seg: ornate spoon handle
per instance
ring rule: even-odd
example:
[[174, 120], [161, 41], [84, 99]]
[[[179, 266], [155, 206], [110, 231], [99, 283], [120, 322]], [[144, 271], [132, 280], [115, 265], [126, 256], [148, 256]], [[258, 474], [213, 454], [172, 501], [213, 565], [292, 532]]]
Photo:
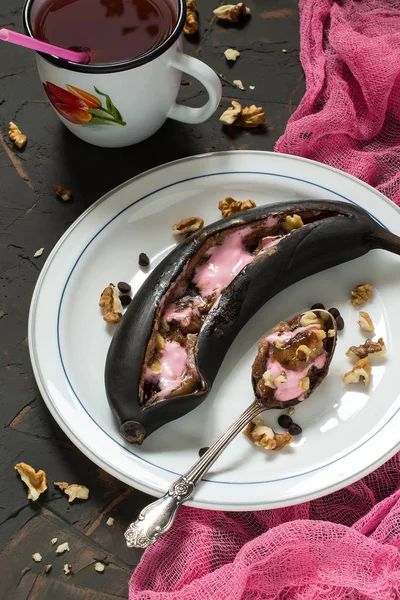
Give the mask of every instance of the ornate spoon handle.
[[181, 505], [192, 496], [197, 485], [203, 476], [207, 472], [223, 451], [237, 435], [253, 418], [266, 409], [265, 405], [259, 400], [255, 399], [252, 403], [203, 455], [188, 471], [172, 483], [168, 491], [163, 497], [148, 505], [141, 511], [137, 520], [130, 524], [125, 533], [126, 542], [128, 547], [146, 548], [156, 541], [159, 536], [170, 528]]

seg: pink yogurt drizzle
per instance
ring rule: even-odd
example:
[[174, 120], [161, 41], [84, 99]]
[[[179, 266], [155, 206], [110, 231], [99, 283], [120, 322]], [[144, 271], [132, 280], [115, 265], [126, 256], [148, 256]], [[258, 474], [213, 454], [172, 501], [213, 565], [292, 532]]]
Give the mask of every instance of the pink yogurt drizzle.
[[145, 379], [159, 385], [161, 391], [157, 394], [159, 398], [164, 398], [181, 384], [182, 379], [186, 367], [187, 355], [186, 349], [177, 342], [173, 341], [169, 342], [165, 341], [164, 347], [161, 353], [159, 360], [161, 364], [161, 371], [156, 373], [147, 367], [146, 372]]
[[[273, 355], [273, 347], [271, 347], [269, 356], [267, 361], [266, 370], [270, 371], [275, 383], [276, 387], [274, 394], [277, 400], [284, 402], [296, 399], [303, 400], [305, 394], [303, 389], [299, 388], [299, 383], [301, 379], [307, 376], [312, 366], [320, 370], [326, 364], [327, 354], [325, 350], [313, 361], [305, 368], [301, 371], [287, 370], [277, 361]], [[317, 324], [304, 327], [300, 327], [293, 331], [269, 334], [267, 340], [272, 346], [278, 339], [284, 343], [288, 341], [297, 334], [303, 331], [314, 331], [322, 328]], [[276, 378], [283, 373], [286, 375], [286, 382], [276, 382]]]
[[[222, 243], [211, 248], [208, 252], [209, 258], [207, 262], [196, 269], [193, 280], [198, 287], [203, 298], [205, 298], [215, 293], [219, 296], [223, 288], [227, 287], [242, 270], [242, 269], [255, 259], [255, 256], [246, 249], [243, 244], [243, 238], [252, 231], [251, 226], [243, 229], [226, 236]], [[281, 236], [266, 236], [263, 240], [262, 252], [268, 248], [279, 243]]]
[[[243, 238], [253, 230], [250, 226], [227, 235], [221, 245], [214, 246], [208, 251], [209, 259], [205, 264], [196, 269], [193, 279], [194, 283], [198, 285], [202, 297], [206, 298], [216, 291], [216, 301], [224, 288], [229, 285], [242, 269], [256, 257], [246, 250], [242, 242]], [[160, 356], [161, 370], [158, 374], [146, 368], [145, 379], [159, 385], [161, 391], [157, 395], [161, 400], [167, 396], [180, 385], [186, 367], [187, 355], [186, 349], [176, 342], [166, 342]], [[189, 306], [182, 308], [176, 302], [168, 305], [163, 314], [168, 323], [173, 320], [181, 322], [183, 326], [189, 326], [192, 312], [205, 304], [202, 298], [197, 297], [192, 300]], [[281, 236], [267, 236], [262, 239], [262, 250], [256, 255], [258, 256], [268, 248], [279, 243]], [[275, 217], [268, 217], [265, 225], [270, 228], [274, 227], [279, 220]]]

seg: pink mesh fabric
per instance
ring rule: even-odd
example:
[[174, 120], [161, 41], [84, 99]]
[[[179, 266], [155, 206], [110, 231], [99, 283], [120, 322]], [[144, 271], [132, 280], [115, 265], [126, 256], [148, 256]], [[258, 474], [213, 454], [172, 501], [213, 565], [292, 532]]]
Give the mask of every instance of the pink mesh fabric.
[[317, 500], [288, 508], [250, 513], [225, 513], [187, 508], [182, 508], [172, 529], [161, 537], [155, 545], [147, 549], [130, 582], [130, 600], [383, 600], [398, 600], [400, 596], [400, 453], [383, 466], [365, 478], [343, 490]]
[[[182, 508], [172, 529], [146, 551], [130, 582], [130, 600], [400, 600], [400, 453], [364, 479], [338, 492], [317, 500], [289, 508], [249, 513], [225, 513]], [[346, 171], [374, 186], [400, 205], [400, 0], [301, 0], [301, 58], [306, 77], [306, 93], [298, 109], [290, 119], [284, 136], [277, 142], [276, 150], [317, 160]]]
[[285, 133], [277, 142], [275, 150], [312, 159], [343, 170], [367, 182], [400, 205], [400, 0], [301, 0], [301, 59], [306, 78], [306, 93], [299, 107], [289, 120]]

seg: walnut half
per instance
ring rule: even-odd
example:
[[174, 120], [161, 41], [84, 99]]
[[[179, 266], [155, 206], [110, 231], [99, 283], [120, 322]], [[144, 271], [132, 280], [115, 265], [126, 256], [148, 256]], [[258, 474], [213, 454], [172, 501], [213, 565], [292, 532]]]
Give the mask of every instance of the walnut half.
[[244, 128], [254, 128], [266, 123], [267, 119], [262, 108], [252, 105], [249, 107], [244, 107], [238, 102], [234, 100], [231, 107], [230, 107], [222, 113], [219, 120], [225, 125], [233, 125]]
[[100, 297], [99, 306], [104, 309], [104, 314], [103, 319], [108, 323], [118, 323], [121, 319], [123, 311], [123, 308], [120, 300], [115, 286], [111, 282], [109, 286], [104, 289]]
[[350, 359], [357, 360], [365, 358], [371, 355], [374, 356], [383, 356], [386, 352], [386, 347], [382, 337], [375, 342], [369, 339], [366, 340], [365, 343], [358, 346], [351, 346], [346, 353], [346, 354]]
[[372, 291], [374, 287], [370, 282], [366, 284], [362, 284], [355, 287], [351, 293], [351, 301], [353, 306], [357, 306], [365, 303], [365, 302], [373, 297], [373, 293]]
[[184, 34], [189, 35], [197, 34], [199, 27], [197, 12], [197, 7], [196, 0], [186, 0], [186, 11], [187, 9], [186, 17], [186, 21], [184, 27]]
[[252, 208], [256, 207], [255, 202], [251, 200], [239, 201], [235, 200], [231, 197], [227, 197], [219, 202], [218, 207], [221, 212], [223, 217], [227, 217], [237, 213], [245, 211]]
[[285, 446], [293, 442], [294, 439], [291, 434], [287, 433], [281, 434], [275, 432], [269, 427], [264, 425], [264, 422], [261, 416], [258, 416], [249, 423], [243, 433], [251, 441], [257, 445], [266, 449], [276, 451], [280, 450]]
[[250, 14], [250, 8], [246, 7], [244, 3], [241, 2], [235, 5], [231, 4], [226, 4], [216, 8], [213, 12], [219, 19], [226, 20], [232, 22], [238, 22], [240, 18], [244, 17]]
[[203, 228], [204, 224], [204, 220], [199, 217], [189, 217], [183, 219], [177, 223], [172, 226], [172, 230], [175, 234], [180, 235], [191, 233], [195, 232]]
[[349, 384], [363, 382], [365, 386], [369, 385], [371, 378], [371, 374], [372, 368], [369, 362], [368, 358], [363, 358], [354, 365], [353, 369], [346, 373], [343, 377], [344, 383]]
[[29, 465], [22, 462], [15, 465], [14, 469], [15, 468], [20, 476], [22, 480], [27, 486], [29, 490], [28, 495], [28, 499], [35, 501], [39, 498], [40, 494], [44, 492], [47, 488], [46, 474], [42, 469], [37, 472]]

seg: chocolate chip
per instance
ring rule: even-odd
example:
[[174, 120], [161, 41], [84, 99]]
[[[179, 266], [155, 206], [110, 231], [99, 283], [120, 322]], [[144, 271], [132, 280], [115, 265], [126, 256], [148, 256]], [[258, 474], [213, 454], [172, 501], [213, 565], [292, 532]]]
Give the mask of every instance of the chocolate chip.
[[201, 458], [209, 448], [210, 447], [204, 447], [200, 449], [198, 453]]
[[122, 306], [128, 306], [130, 303], [132, 299], [129, 295], [128, 295], [125, 294], [120, 296], [120, 299]]
[[290, 434], [294, 436], [298, 435], [302, 433], [302, 428], [297, 424], [293, 422], [292, 422], [289, 427], [288, 430]]
[[130, 284], [120, 281], [117, 285], [118, 288], [121, 293], [126, 294], [130, 292], [131, 291], [131, 287]]
[[317, 303], [312, 306], [311, 305], [311, 310], [317, 310], [315, 309], [325, 310], [325, 306], [321, 303]]
[[340, 315], [336, 318], [336, 322], [337, 328], [339, 331], [343, 330], [344, 326], [344, 319]]
[[293, 422], [292, 418], [289, 415], [283, 414], [279, 416], [278, 421], [279, 425], [283, 428], [286, 429], [290, 428], [289, 427]]
[[340, 313], [338, 309], [333, 307], [334, 308], [330, 308], [328, 312], [336, 319], [340, 316]]
[[145, 267], [149, 266], [150, 262], [149, 258], [148, 257], [145, 253], [141, 253], [140, 252], [138, 261], [140, 266]]

